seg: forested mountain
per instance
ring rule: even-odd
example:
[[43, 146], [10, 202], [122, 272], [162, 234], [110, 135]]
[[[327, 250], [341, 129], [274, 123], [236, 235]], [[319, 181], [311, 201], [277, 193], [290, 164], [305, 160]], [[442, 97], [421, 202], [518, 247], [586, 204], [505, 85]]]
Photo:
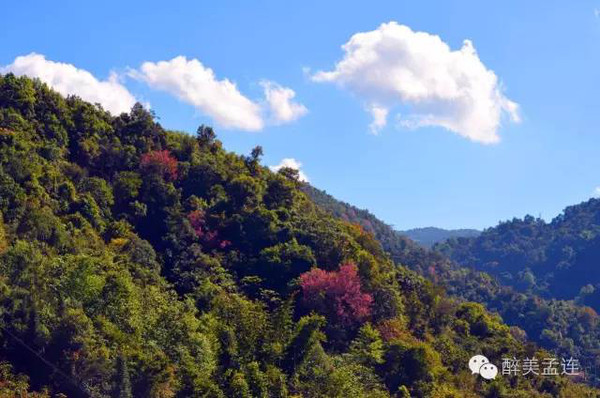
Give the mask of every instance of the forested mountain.
[[401, 262], [402, 258], [398, 256], [404, 252], [407, 245], [413, 246], [413, 242], [409, 239], [399, 234], [389, 225], [380, 220], [366, 209], [360, 209], [350, 204], [338, 200], [324, 191], [316, 188], [308, 184], [304, 184], [300, 187], [311, 199], [318, 206], [338, 218], [351, 223], [360, 225], [365, 231], [372, 234], [381, 244], [385, 251], [387, 251], [395, 262]]
[[73, 96], [65, 99], [37, 80], [0, 75], [0, 396], [71, 397], [461, 397], [593, 397], [599, 392], [564, 377], [500, 377], [490, 382], [471, 374], [466, 365], [471, 355], [482, 354], [499, 364], [502, 357], [548, 356], [478, 304], [458, 301], [445, 295], [438, 286], [401, 265], [395, 265], [371, 234], [354, 224], [339, 220], [319, 208], [300, 190], [297, 172], [286, 168], [275, 174], [259, 164], [263, 149], [256, 147], [248, 157], [226, 152], [210, 127], [200, 126], [196, 136], [165, 130], [139, 103], [129, 113], [114, 116]]
[[[595, 368], [600, 365], [597, 355], [600, 350], [600, 325], [598, 316], [595, 310], [582, 304], [581, 300], [561, 300], [544, 298], [531, 290], [521, 291], [512, 286], [502, 283], [492, 274], [469, 267], [462, 266], [439, 252], [427, 249], [398, 234], [389, 226], [367, 211], [358, 209], [346, 203], [338, 201], [323, 191], [305, 185], [303, 189], [323, 208], [338, 216], [350, 219], [374, 235], [397, 264], [401, 264], [443, 287], [449, 295], [460, 299], [482, 303], [489, 309], [500, 314], [505, 322], [512, 327], [513, 335], [529, 338], [547, 349], [554, 351], [560, 355], [580, 358], [588, 367]], [[597, 375], [590, 374], [589, 381], [595, 384], [600, 382]], [[459, 239], [458, 242], [477, 240], [475, 239]]]
[[399, 234], [406, 236], [423, 246], [430, 248], [436, 243], [443, 242], [450, 238], [471, 237], [476, 237], [482, 232], [474, 229], [458, 229], [450, 230], [434, 227], [426, 227], [424, 228], [415, 228], [403, 231], [398, 231]]
[[563, 299], [572, 299], [600, 310], [600, 199], [592, 199], [578, 205], [567, 207], [563, 213], [548, 223], [530, 216], [501, 223], [495, 227], [487, 229], [478, 237], [451, 239], [435, 248], [461, 264], [491, 273], [499, 278], [505, 284], [513, 286], [521, 291], [532, 291], [544, 297]]

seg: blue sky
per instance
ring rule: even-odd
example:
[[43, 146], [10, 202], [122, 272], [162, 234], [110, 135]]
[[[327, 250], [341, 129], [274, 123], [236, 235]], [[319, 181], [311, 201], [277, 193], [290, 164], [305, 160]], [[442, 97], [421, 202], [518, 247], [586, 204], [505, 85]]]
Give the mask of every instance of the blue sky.
[[[530, 214], [552, 218], [564, 207], [588, 199], [600, 185], [599, 127], [600, 34], [599, 1], [506, 1], [502, 2], [456, 1], [287, 2], [273, 1], [237, 2], [159, 1], [131, 2], [25, 1], [4, 6], [0, 35], [0, 67], [10, 67], [17, 57], [33, 53], [43, 55], [45, 60], [70, 64], [102, 81], [114, 73], [118, 85], [138, 100], [149, 103], [166, 128], [194, 132], [199, 124], [213, 124], [227, 149], [246, 154], [256, 145], [264, 146], [264, 164], [277, 165], [285, 158], [297, 159], [312, 184], [341, 199], [368, 210], [400, 229], [423, 226], [483, 228], [512, 217]], [[466, 38], [471, 41], [482, 66], [496, 75], [503, 98], [519, 105], [520, 123], [510, 122], [510, 111], [502, 111], [502, 122], [484, 137], [496, 136], [498, 142], [488, 143], [473, 139], [473, 123], [452, 116], [446, 129], [435, 123], [414, 129], [400, 122], [415, 112], [421, 103], [403, 98], [382, 98], [385, 84], [372, 88], [359, 79], [364, 70], [325, 81], [315, 81], [317, 71], [333, 71], [346, 54], [340, 47], [358, 32], [377, 32], [383, 23], [392, 22], [438, 37], [454, 52], [459, 52]], [[204, 72], [210, 67], [219, 91], [225, 78], [234, 83], [240, 107], [251, 107], [232, 122], [227, 109], [181, 97], [166, 88], [173, 74], [159, 75], [161, 61], [170, 61], [179, 56], [200, 61]], [[265, 101], [264, 81], [271, 81], [277, 93], [295, 93], [287, 102], [306, 108], [307, 112], [277, 113]], [[371, 105], [389, 101], [388, 123], [375, 134], [369, 132]], [[432, 101], [429, 111], [462, 112], [470, 106], [470, 96], [460, 103]], [[393, 94], [407, 94], [406, 81], [399, 81]], [[475, 75], [453, 69], [461, 81]], [[261, 120], [249, 125], [244, 120], [260, 113]], [[416, 46], [409, 55], [421, 52]]]

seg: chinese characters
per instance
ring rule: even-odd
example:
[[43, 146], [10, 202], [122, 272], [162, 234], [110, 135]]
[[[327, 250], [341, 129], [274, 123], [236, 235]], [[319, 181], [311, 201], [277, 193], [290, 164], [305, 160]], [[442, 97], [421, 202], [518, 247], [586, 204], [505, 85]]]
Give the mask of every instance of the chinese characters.
[[529, 375], [556, 376], [560, 375], [575, 376], [579, 375], [581, 370], [579, 360], [572, 358], [561, 358], [560, 361], [556, 358], [547, 358], [539, 359], [534, 357], [530, 358], [518, 359], [514, 357], [512, 358], [502, 358], [501, 374], [506, 376]]

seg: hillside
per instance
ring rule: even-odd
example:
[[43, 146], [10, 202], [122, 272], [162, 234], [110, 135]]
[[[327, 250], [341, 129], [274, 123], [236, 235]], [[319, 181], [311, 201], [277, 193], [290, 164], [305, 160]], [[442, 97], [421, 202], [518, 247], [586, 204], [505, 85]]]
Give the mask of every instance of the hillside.
[[482, 232], [474, 229], [458, 229], [450, 230], [434, 227], [426, 227], [424, 228], [416, 228], [403, 231], [396, 231], [401, 235], [408, 237], [417, 243], [430, 249], [434, 244], [446, 241], [446, 240], [451, 238], [472, 237], [476, 237]]
[[402, 261], [401, 253], [403, 253], [407, 245], [411, 246], [415, 245], [411, 240], [399, 234], [389, 225], [380, 220], [366, 209], [360, 209], [350, 204], [338, 200], [324, 191], [316, 188], [308, 184], [303, 184], [301, 188], [311, 199], [314, 203], [331, 214], [335, 217], [351, 223], [360, 225], [365, 231], [372, 234], [381, 244], [385, 251], [389, 253], [394, 261], [398, 263]]
[[530, 216], [501, 223], [497, 226], [486, 230], [478, 237], [453, 239], [435, 248], [461, 264], [494, 274], [505, 284], [513, 286], [521, 291], [532, 291], [547, 298], [572, 299], [600, 310], [600, 269], [597, 262], [600, 257], [600, 199], [591, 199], [578, 205], [567, 207], [563, 213], [548, 223]]
[[[337, 200], [323, 191], [307, 186], [303, 188], [315, 202], [331, 213], [360, 225], [380, 241], [382, 245], [396, 264], [401, 264], [443, 287], [449, 295], [464, 300], [473, 301], [484, 304], [487, 308], [500, 314], [505, 322], [513, 327], [515, 335], [524, 335], [547, 349], [554, 351], [559, 355], [577, 357], [588, 366], [594, 368], [600, 364], [596, 354], [600, 349], [600, 325], [599, 318], [595, 311], [580, 301], [551, 299], [542, 297], [531, 290], [521, 291], [512, 286], [501, 282], [493, 274], [461, 265], [445, 256], [438, 251], [429, 250], [396, 233], [392, 228], [367, 211]], [[589, 381], [595, 384], [600, 382], [596, 374], [591, 374]], [[473, 239], [460, 239], [458, 241], [473, 241]]]
[[260, 165], [261, 147], [256, 147], [248, 157], [226, 152], [210, 127], [200, 126], [196, 136], [165, 130], [139, 103], [128, 113], [114, 116], [73, 96], [65, 99], [40, 82], [10, 75], [0, 76], [0, 380], [0, 396], [69, 397], [499, 397], [593, 396], [598, 392], [561, 376], [553, 378], [511, 376], [485, 382], [471, 373], [465, 364], [475, 352], [500, 363], [502, 357], [545, 357], [550, 355], [517, 337], [509, 327], [479, 304], [458, 301], [446, 296], [435, 284], [392, 262], [371, 235], [355, 225], [337, 219], [320, 209], [300, 190], [297, 172], [284, 168], [277, 175]]

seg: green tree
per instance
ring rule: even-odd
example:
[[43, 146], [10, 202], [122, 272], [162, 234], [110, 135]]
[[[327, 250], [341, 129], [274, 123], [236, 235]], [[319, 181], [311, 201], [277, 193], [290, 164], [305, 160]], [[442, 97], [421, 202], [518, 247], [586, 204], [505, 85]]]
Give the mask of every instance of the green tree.
[[316, 345], [320, 346], [320, 342], [324, 340], [325, 336], [320, 329], [326, 324], [325, 317], [318, 315], [310, 315], [300, 319], [296, 326], [296, 332], [286, 350], [286, 355], [284, 363], [284, 368], [288, 369], [291, 372], [299, 364], [303, 362], [304, 358], [312, 348]]
[[211, 147], [216, 139], [216, 135], [212, 127], [207, 126], [203, 125], [200, 125], [197, 130], [196, 135], [197, 133], [197, 140], [201, 147]]
[[4, 253], [7, 249], [8, 248], [8, 244], [6, 232], [3, 220], [2, 214], [0, 211], [0, 255]]
[[228, 392], [228, 397], [237, 398], [252, 398], [251, 390], [247, 382], [243, 372], [239, 371], [233, 371], [230, 376]]
[[117, 371], [117, 379], [114, 392], [114, 398], [133, 398], [131, 384], [127, 362], [123, 354], [122, 354], [117, 357], [117, 363], [116, 367]]
[[360, 328], [357, 336], [350, 345], [349, 354], [354, 361], [367, 366], [375, 366], [383, 362], [384, 348], [382, 339], [378, 330], [372, 327], [371, 323], [367, 323]]

